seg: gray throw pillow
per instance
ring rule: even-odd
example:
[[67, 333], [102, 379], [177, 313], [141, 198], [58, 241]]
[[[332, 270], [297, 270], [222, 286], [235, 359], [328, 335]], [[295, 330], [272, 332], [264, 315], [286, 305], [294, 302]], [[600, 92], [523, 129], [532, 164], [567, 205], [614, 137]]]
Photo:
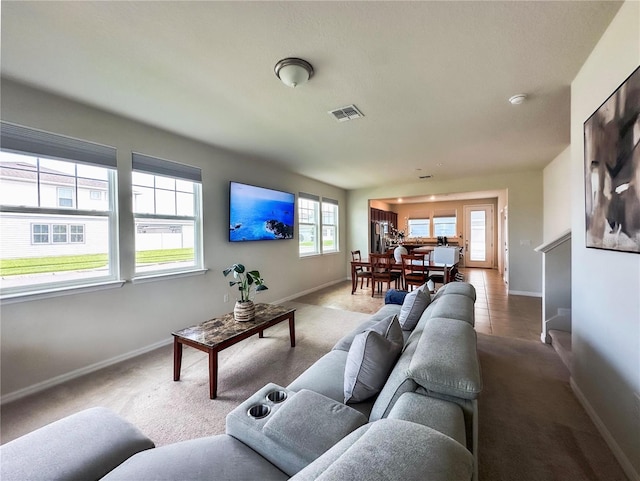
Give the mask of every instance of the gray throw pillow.
[[386, 317], [370, 327], [367, 330], [376, 332], [389, 341], [398, 343], [402, 345], [404, 344], [404, 338], [402, 334], [402, 330], [398, 320], [398, 316], [394, 314]]
[[346, 360], [344, 379], [344, 387], [345, 403], [351, 403], [362, 402], [379, 393], [386, 381], [390, 372], [402, 350], [403, 344], [399, 342], [392, 342], [374, 330], [368, 330], [355, 336]]
[[402, 305], [398, 320], [402, 329], [407, 331], [412, 330], [415, 328], [422, 314], [429, 304], [431, 299], [429, 294], [420, 289], [416, 289], [407, 294]]

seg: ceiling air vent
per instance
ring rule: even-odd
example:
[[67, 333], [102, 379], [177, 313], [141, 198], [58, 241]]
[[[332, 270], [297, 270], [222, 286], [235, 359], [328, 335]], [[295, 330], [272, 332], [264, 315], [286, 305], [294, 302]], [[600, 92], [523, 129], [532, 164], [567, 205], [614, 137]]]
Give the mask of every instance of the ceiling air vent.
[[360, 112], [355, 105], [351, 105], [337, 109], [327, 112], [331, 115], [339, 122], [343, 122], [362, 117], [365, 115]]
[[419, 176], [419, 179], [429, 179], [433, 177], [432, 175], [423, 175]]

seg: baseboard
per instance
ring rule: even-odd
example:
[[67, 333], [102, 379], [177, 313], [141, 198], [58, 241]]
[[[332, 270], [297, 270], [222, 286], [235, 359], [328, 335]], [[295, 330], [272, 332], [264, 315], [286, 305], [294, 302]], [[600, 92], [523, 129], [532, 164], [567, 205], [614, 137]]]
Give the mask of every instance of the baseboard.
[[509, 289], [508, 292], [509, 295], [518, 295], [532, 297], [542, 297], [542, 293], [540, 292], [521, 291], [517, 291]]
[[570, 379], [570, 385], [577, 398], [591, 419], [609, 447], [625, 473], [631, 481], [640, 481], [640, 474], [635, 469], [603, 422], [592, 407], [572, 377]]
[[169, 338], [164, 340], [142, 348], [78, 369], [69, 372], [5, 395], [0, 398], [0, 405], [21, 399], [25, 397], [74, 379], [99, 370], [130, 359], [173, 343], [173, 338]]

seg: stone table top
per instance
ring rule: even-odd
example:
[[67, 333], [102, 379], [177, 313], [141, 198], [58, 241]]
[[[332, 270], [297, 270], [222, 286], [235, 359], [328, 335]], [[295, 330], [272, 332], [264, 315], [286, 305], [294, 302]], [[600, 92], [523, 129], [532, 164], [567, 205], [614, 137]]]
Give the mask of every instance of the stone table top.
[[216, 318], [211, 319], [200, 324], [172, 332], [171, 334], [178, 337], [188, 339], [194, 342], [210, 348], [215, 347], [220, 344], [243, 334], [262, 325], [267, 324], [275, 319], [289, 314], [296, 310], [285, 306], [259, 303], [255, 305], [255, 316], [254, 320], [241, 322], [235, 320], [233, 313], [228, 313]]

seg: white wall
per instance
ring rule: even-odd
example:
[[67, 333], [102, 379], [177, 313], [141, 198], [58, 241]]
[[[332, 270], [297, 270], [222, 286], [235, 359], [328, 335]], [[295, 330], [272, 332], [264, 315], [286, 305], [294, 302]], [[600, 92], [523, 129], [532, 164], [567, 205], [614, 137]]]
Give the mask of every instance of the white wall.
[[[414, 183], [384, 186], [349, 191], [348, 204], [348, 250], [360, 249], [364, 252], [368, 252], [368, 203], [369, 199], [400, 197], [493, 190], [507, 190], [507, 199], [498, 198], [498, 211], [502, 210], [507, 204], [509, 212], [509, 291], [516, 294], [541, 296], [541, 259], [539, 254], [533, 249], [542, 242], [543, 197], [542, 171], [519, 173], [467, 178], [445, 181], [431, 180]], [[497, 242], [502, 242], [500, 235]]]
[[575, 391], [612, 447], [631, 479], [640, 480], [640, 393], [640, 296], [640, 254], [626, 253], [585, 248], [585, 207], [583, 123], [609, 96], [640, 63], [640, 1], [627, 1], [621, 8], [572, 83], [571, 124], [572, 220], [572, 314], [573, 320], [572, 341], [573, 351], [572, 382]]
[[569, 146], [544, 168], [543, 173], [544, 208], [543, 239], [545, 243], [551, 241], [571, 228], [571, 147]]
[[0, 305], [2, 320], [1, 358], [2, 396], [24, 393], [92, 366], [100, 365], [169, 340], [171, 331], [194, 324], [231, 310], [234, 304], [222, 302], [224, 293], [234, 294], [220, 271], [234, 262], [240, 262], [261, 272], [269, 288], [257, 298], [266, 302], [280, 300], [346, 278], [345, 221], [341, 220], [340, 254], [299, 259], [297, 240], [230, 244], [228, 240], [228, 181], [234, 180], [292, 192], [302, 191], [338, 200], [343, 211], [347, 202], [344, 190], [278, 169], [259, 159], [251, 159], [104, 112], [3, 79], [1, 94], [3, 120], [116, 147], [118, 151], [118, 198], [121, 215], [119, 222], [120, 251], [123, 279], [131, 279], [134, 272], [134, 227], [131, 204], [131, 152], [135, 151], [201, 167], [203, 176], [204, 236], [205, 265], [210, 271], [205, 275], [144, 283], [126, 283], [122, 288], [19, 303]]

